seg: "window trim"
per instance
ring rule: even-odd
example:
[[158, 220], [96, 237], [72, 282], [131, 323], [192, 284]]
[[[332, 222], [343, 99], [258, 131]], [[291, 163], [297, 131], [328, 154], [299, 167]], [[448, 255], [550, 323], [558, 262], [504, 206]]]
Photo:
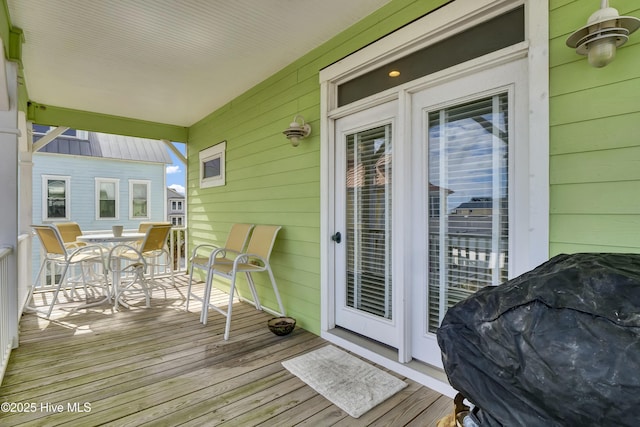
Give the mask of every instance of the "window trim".
[[[96, 220], [101, 221], [107, 221], [118, 220], [120, 216], [119, 213], [119, 198], [120, 200], [119, 187], [120, 179], [112, 178], [107, 178], [95, 177], [95, 216]], [[115, 183], [115, 217], [100, 217], [100, 185], [103, 183]]]
[[179, 227], [184, 226], [184, 215], [170, 215], [169, 217], [169, 221], [171, 222], [173, 226]]
[[[225, 158], [226, 148], [226, 140], [219, 143], [199, 152], [200, 188], [207, 188], [227, 185], [226, 184]], [[220, 158], [220, 175], [205, 178], [204, 175], [205, 163], [215, 159]]]
[[[150, 219], [151, 197], [151, 180], [129, 179], [129, 219], [134, 220], [146, 220]], [[134, 216], [134, 193], [133, 188], [135, 184], [140, 185], [146, 185], [146, 196], [147, 212], [145, 216]]]
[[183, 201], [182, 199], [173, 199], [170, 201], [171, 205], [170, 211], [173, 212], [184, 212]]
[[[71, 184], [70, 186], [71, 176], [55, 175], [48, 175], [42, 175], [42, 221], [56, 221], [71, 220]], [[60, 217], [50, 218], [48, 215], [48, 185], [50, 180], [61, 180], [65, 182], [65, 217]]]

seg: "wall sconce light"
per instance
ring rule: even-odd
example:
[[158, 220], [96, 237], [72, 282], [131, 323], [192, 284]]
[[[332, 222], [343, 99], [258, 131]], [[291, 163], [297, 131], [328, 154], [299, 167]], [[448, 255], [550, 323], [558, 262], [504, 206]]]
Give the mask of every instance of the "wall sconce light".
[[583, 55], [587, 55], [589, 64], [598, 68], [603, 67], [610, 63], [615, 57], [616, 48], [621, 46], [627, 41], [630, 34], [640, 28], [640, 19], [629, 16], [619, 16], [618, 11], [614, 8], [609, 7], [609, 0], [601, 0], [601, 7], [588, 18], [587, 25], [577, 30], [567, 39], [566, 43], [570, 48], [575, 48], [577, 53]]
[[300, 115], [296, 115], [293, 120], [290, 124], [288, 129], [284, 130], [283, 133], [290, 141], [293, 147], [298, 147], [300, 140], [306, 137], [310, 134], [311, 130], [310, 125], [305, 123], [304, 118]]

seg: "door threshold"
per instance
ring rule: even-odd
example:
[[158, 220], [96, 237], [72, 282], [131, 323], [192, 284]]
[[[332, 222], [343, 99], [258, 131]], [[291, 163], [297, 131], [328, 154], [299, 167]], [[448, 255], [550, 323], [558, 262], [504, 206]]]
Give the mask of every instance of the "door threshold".
[[397, 373], [451, 398], [453, 398], [457, 392], [449, 383], [445, 372], [441, 369], [416, 360], [415, 359], [407, 363], [402, 363], [398, 362], [398, 351], [394, 348], [388, 346], [376, 341], [342, 328], [337, 327], [327, 331], [323, 331], [321, 335], [322, 338], [353, 353], [365, 358], [372, 362], [391, 370]]

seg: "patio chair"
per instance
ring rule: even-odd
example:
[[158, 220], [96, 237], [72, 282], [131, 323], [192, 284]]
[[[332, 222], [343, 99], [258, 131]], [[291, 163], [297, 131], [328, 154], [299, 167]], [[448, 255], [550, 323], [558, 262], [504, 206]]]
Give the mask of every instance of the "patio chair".
[[66, 248], [71, 249], [86, 245], [86, 243], [78, 241], [76, 237], [83, 235], [82, 231], [78, 223], [74, 222], [60, 222], [54, 224], [58, 230]]
[[171, 226], [173, 225], [169, 222], [141, 222], [138, 228], [138, 232], [142, 233], [146, 233], [146, 232], [151, 226], [158, 225], [167, 226]]
[[135, 246], [124, 244], [120, 244], [115, 246], [110, 250], [107, 264], [114, 275], [114, 288], [113, 292], [114, 296], [114, 308], [118, 309], [119, 302], [128, 307], [129, 305], [120, 299], [126, 294], [133, 295], [141, 294], [145, 297], [146, 307], [150, 309], [150, 300], [152, 292], [148, 279], [146, 275], [148, 267], [147, 263], [142, 253]]
[[[280, 310], [279, 315], [286, 316], [270, 264], [270, 257], [276, 237], [282, 226], [257, 225], [252, 233], [245, 252], [237, 254], [232, 263], [226, 262], [216, 263], [215, 259], [209, 271], [205, 285], [205, 292], [201, 317], [201, 323], [207, 324], [208, 308], [214, 309], [226, 317], [224, 339], [228, 340], [229, 336], [233, 303], [235, 292], [237, 275], [244, 272], [253, 298], [253, 303], [257, 310], [262, 310], [252, 274], [259, 272], [267, 272]], [[226, 310], [209, 303], [213, 279], [215, 274], [231, 280], [228, 304]], [[227, 247], [218, 251], [231, 252]]]
[[122, 244], [114, 246], [109, 253], [108, 265], [116, 274], [125, 275], [125, 280], [114, 292], [116, 296], [115, 306], [117, 307], [119, 297], [125, 292], [140, 292], [145, 295], [148, 307], [153, 288], [161, 288], [166, 293], [166, 285], [156, 280], [156, 268], [169, 269], [172, 287], [176, 287], [174, 278], [173, 263], [166, 242], [172, 226], [168, 223], [153, 223], [145, 227], [145, 236], [140, 245], [134, 245]]
[[[80, 276], [85, 292], [87, 296], [87, 286], [101, 288], [104, 294], [110, 299], [110, 295], [104, 262], [106, 253], [102, 247], [95, 245], [85, 245], [72, 250], [67, 249], [58, 229], [53, 225], [33, 225], [31, 226], [37, 235], [41, 243], [45, 253], [44, 258], [38, 273], [34, 284], [31, 288], [29, 294], [28, 301], [31, 301], [36, 284], [38, 283], [45, 268], [48, 263], [62, 268], [59, 278], [55, 286], [54, 294], [45, 317], [49, 318], [59, 295], [62, 285], [66, 283], [66, 276], [71, 266], [80, 265]], [[97, 265], [101, 269], [102, 275], [97, 281], [92, 278], [92, 280], [87, 280], [87, 271], [83, 267], [87, 264], [92, 264]], [[51, 271], [55, 276], [55, 266]]]
[[212, 267], [214, 263], [225, 263], [232, 264], [236, 254], [243, 252], [245, 246], [250, 234], [254, 227], [254, 224], [249, 224], [237, 223], [232, 226], [224, 246], [222, 248], [213, 244], [200, 244], [194, 248], [190, 259], [191, 265], [187, 292], [186, 311], [188, 311], [191, 297], [203, 303], [204, 299], [196, 295], [191, 292], [192, 287], [193, 275], [195, 269], [201, 269], [207, 273], [206, 283], [210, 282], [209, 275]]
[[[53, 224], [58, 230], [67, 251], [72, 251], [80, 247], [86, 246], [87, 243], [77, 240], [78, 236], [82, 236], [83, 233], [78, 223], [74, 222], [58, 222]], [[77, 279], [81, 276], [78, 275], [66, 278], [68, 284], [70, 284], [70, 296], [78, 295], [75, 285], [81, 281]], [[94, 281], [97, 273], [99, 274], [103, 272], [96, 272], [94, 268], [96, 265], [84, 265], [85, 263], [77, 266], [81, 269], [88, 267], [88, 269], [81, 274], [92, 276], [92, 281]], [[66, 287], [62, 287], [63, 292], [67, 297]]]

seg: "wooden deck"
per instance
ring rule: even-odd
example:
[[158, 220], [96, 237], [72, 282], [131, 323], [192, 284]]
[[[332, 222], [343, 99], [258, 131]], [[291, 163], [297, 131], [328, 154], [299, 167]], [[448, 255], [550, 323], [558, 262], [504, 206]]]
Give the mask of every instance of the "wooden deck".
[[[21, 321], [21, 346], [13, 351], [0, 392], [0, 403], [11, 402], [10, 413], [3, 404], [0, 414], [0, 425], [135, 426], [147, 425], [170, 426], [184, 425], [191, 426], [434, 426], [437, 420], [452, 410], [452, 400], [405, 378], [408, 387], [357, 419], [352, 418], [282, 367], [282, 361], [328, 344], [322, 339], [299, 328], [286, 337], [275, 336], [265, 327], [270, 315], [256, 310], [247, 303], [235, 303], [230, 340], [225, 342], [222, 338], [224, 324], [222, 316], [212, 311], [207, 326], [199, 324], [200, 307], [196, 302], [192, 312], [185, 312], [184, 305], [187, 278], [180, 274], [176, 279], [180, 292], [170, 290], [166, 299], [156, 291], [150, 310], [142, 304], [117, 311], [106, 305], [72, 312], [70, 306], [58, 305], [50, 321], [33, 314], [25, 314]], [[228, 297], [220, 292], [214, 295], [223, 305]], [[48, 293], [37, 298], [49, 298]]]

